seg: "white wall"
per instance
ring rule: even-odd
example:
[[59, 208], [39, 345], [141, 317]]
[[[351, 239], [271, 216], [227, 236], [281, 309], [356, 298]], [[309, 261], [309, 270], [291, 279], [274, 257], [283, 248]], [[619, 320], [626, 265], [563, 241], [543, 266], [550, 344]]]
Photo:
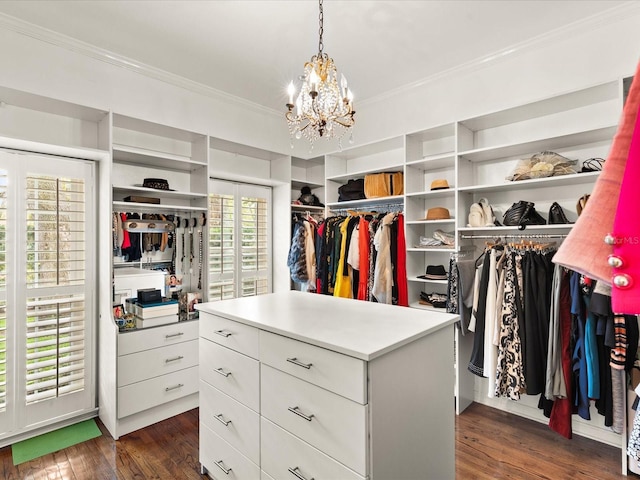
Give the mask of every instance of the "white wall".
[[[523, 103], [632, 74], [640, 54], [640, 2], [630, 2], [602, 17], [574, 24], [559, 32], [516, 47], [515, 51], [459, 67], [444, 74], [357, 105], [357, 122], [355, 132], [355, 146]], [[36, 34], [0, 16], [0, 56], [3, 60], [0, 85], [161, 123], [264, 149], [305, 158], [339, 150], [336, 142], [317, 142], [312, 153], [304, 142], [294, 142], [296, 148], [292, 150], [288, 133], [281, 113], [242, 102], [235, 102], [229, 97], [189, 90], [114, 64], [71, 50], [66, 42], [54, 42], [46, 35]], [[350, 147], [345, 137], [343, 147]]]
[[217, 137], [243, 144], [281, 152], [290, 150], [288, 132], [282, 116], [263, 108], [242, 103], [233, 102], [221, 94], [218, 98], [185, 89], [127, 69], [12, 30], [14, 23], [6, 22], [0, 17], [0, 56], [2, 63], [0, 82], [2, 86], [122, 114]]
[[[572, 25], [561, 32], [516, 47], [514, 51], [486, 61], [476, 61], [408, 88], [389, 93], [379, 98], [356, 104], [355, 146], [368, 143], [483, 114], [634, 74], [640, 54], [640, 2], [632, 2], [606, 16]], [[338, 151], [336, 145], [318, 144], [315, 154]], [[352, 147], [344, 142], [343, 148]]]

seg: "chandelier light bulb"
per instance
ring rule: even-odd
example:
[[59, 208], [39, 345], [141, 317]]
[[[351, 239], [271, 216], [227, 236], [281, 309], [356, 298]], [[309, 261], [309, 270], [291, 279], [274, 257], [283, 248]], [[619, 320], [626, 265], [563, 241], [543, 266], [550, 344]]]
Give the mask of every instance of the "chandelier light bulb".
[[288, 86], [287, 91], [287, 92], [289, 96], [289, 104], [293, 104], [293, 97], [295, 93], [295, 87], [293, 83], [293, 81], [291, 81]]
[[304, 64], [304, 74], [300, 77], [301, 83], [298, 95], [294, 104], [293, 100], [296, 90], [292, 81], [287, 88], [289, 98], [285, 115], [291, 136], [299, 139], [303, 136], [309, 140], [312, 147], [314, 141], [321, 137], [329, 138], [338, 137], [339, 141], [346, 131], [350, 132], [353, 139], [352, 128], [355, 123], [353, 105], [353, 95], [343, 74], [339, 77], [333, 60], [323, 50], [323, 0], [319, 0], [319, 52]]

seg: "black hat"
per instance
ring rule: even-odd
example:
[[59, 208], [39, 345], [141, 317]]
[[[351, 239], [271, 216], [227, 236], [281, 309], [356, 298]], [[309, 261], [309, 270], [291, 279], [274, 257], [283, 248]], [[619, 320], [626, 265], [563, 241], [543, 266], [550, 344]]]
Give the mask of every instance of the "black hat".
[[145, 178], [142, 186], [148, 188], [160, 190], [173, 191], [173, 190], [169, 188], [169, 184], [166, 179], [156, 178]]
[[424, 274], [417, 277], [423, 279], [436, 280], [447, 280], [447, 273], [443, 265], [430, 265], [427, 266], [425, 276]]

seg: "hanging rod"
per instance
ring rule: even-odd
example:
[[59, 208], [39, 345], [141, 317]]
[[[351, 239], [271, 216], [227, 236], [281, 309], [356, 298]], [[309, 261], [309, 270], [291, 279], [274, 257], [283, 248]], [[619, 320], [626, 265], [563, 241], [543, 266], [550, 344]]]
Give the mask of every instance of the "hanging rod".
[[466, 235], [462, 234], [460, 239], [485, 239], [508, 238], [566, 238], [568, 234], [513, 234], [491, 235]]
[[134, 219], [123, 222], [123, 229], [130, 232], [147, 233], [160, 233], [173, 231], [175, 227], [173, 223], [169, 221], [161, 220]]
[[396, 203], [387, 203], [383, 204], [372, 204], [352, 205], [351, 207], [339, 208], [331, 208], [330, 211], [331, 212], [338, 215], [343, 214], [347, 214], [354, 211], [376, 211], [380, 213], [399, 213], [403, 212], [403, 205]]

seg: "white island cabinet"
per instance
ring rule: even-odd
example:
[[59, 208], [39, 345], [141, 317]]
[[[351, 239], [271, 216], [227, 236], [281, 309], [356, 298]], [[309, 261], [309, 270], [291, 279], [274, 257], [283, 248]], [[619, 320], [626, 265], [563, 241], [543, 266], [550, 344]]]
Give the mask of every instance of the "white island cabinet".
[[200, 312], [200, 460], [203, 472], [216, 479], [352, 480], [455, 479], [454, 414], [453, 324], [459, 317], [450, 314], [419, 310], [292, 291], [197, 305]]

